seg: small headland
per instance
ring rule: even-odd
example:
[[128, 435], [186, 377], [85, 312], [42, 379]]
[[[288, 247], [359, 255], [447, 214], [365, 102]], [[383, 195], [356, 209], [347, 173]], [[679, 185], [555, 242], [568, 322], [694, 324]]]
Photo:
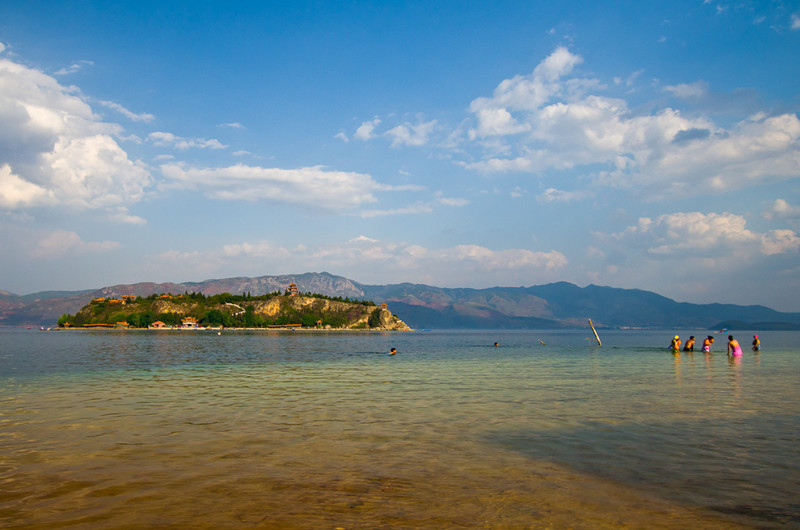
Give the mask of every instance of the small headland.
[[377, 305], [373, 302], [310, 293], [300, 294], [296, 289], [256, 296], [225, 293], [208, 296], [201, 293], [187, 293], [175, 295], [168, 293], [139, 297], [126, 294], [117, 298], [95, 298], [73, 315], [64, 313], [58, 320], [58, 328], [81, 329], [138, 329], [175, 330], [230, 329], [282, 330], [355, 330], [406, 331], [411, 330], [404, 322], [390, 312], [386, 304]]

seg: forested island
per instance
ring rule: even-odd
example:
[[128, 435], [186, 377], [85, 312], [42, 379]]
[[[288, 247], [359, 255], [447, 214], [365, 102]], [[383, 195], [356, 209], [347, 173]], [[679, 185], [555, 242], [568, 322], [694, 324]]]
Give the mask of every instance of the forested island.
[[255, 296], [245, 293], [237, 295], [225, 293], [208, 296], [196, 292], [180, 294], [152, 294], [146, 297], [127, 295], [116, 298], [95, 298], [73, 315], [64, 313], [57, 321], [60, 328], [157, 328], [175, 329], [218, 328], [297, 328], [373, 330], [409, 330], [408, 326], [389, 311], [385, 303], [378, 307], [373, 301], [334, 297], [312, 293], [301, 294], [291, 285], [285, 293], [276, 292]]

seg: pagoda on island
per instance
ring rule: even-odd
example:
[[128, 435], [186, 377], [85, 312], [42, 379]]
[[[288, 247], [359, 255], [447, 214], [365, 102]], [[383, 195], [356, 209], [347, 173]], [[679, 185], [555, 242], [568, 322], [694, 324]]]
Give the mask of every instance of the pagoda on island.
[[299, 295], [299, 291], [295, 283], [290, 283], [290, 284], [285, 292], [285, 295], [290, 296], [295, 296]]

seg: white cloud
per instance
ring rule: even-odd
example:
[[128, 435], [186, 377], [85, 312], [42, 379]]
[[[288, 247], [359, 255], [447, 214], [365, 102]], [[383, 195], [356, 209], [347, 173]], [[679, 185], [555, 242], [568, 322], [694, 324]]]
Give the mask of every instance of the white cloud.
[[243, 129], [244, 127], [241, 123], [237, 122], [232, 122], [228, 123], [222, 123], [217, 126], [221, 127], [237, 129]]
[[470, 201], [466, 199], [460, 198], [456, 198], [441, 197], [437, 198], [437, 202], [443, 205], [450, 206], [459, 207], [469, 205]]
[[542, 268], [548, 270], [562, 269], [567, 263], [566, 257], [561, 253], [556, 251], [546, 252], [534, 252], [522, 249], [511, 249], [496, 251], [476, 245], [460, 245], [452, 249], [439, 254], [447, 260], [454, 259], [460, 261], [464, 260], [477, 263], [482, 270], [498, 270], [524, 268]]
[[106, 252], [120, 248], [120, 243], [113, 241], [91, 242], [83, 241], [77, 233], [63, 230], [58, 230], [38, 240], [36, 248], [32, 252], [33, 257], [42, 258], [53, 258], [67, 256]]
[[583, 61], [580, 57], [571, 53], [565, 47], [559, 47], [548, 57], [537, 66], [531, 74], [502, 81], [495, 89], [492, 98], [478, 98], [471, 103], [470, 109], [478, 118], [478, 127], [469, 131], [470, 138], [515, 134], [529, 130], [531, 124], [518, 122], [511, 114], [512, 110], [530, 111], [539, 108], [553, 97], [561, 93], [566, 87], [558, 81], [564, 76], [570, 73], [576, 65]]
[[379, 241], [375, 239], [367, 237], [367, 236], [362, 235], [351, 239], [347, 242], [352, 243], [378, 243]]
[[50, 202], [56, 202], [52, 192], [25, 180], [13, 174], [9, 165], [5, 164], [0, 169], [0, 207], [14, 208], [22, 206], [28, 206], [36, 204], [44, 204]]
[[765, 255], [769, 255], [782, 254], [790, 252], [796, 252], [800, 246], [800, 239], [794, 231], [790, 230], [772, 230], [761, 236], [760, 247], [761, 252]]
[[391, 147], [398, 147], [403, 145], [412, 146], [421, 146], [426, 144], [437, 125], [437, 120], [427, 122], [421, 122], [415, 125], [408, 123], [401, 124], [391, 129], [384, 134], [392, 140]]
[[[654, 199], [709, 193], [719, 193], [797, 177], [800, 172], [800, 121], [795, 114], [768, 116], [761, 112], [726, 129], [703, 117], [686, 117], [678, 110], [667, 107], [642, 115], [633, 112], [624, 100], [591, 93], [603, 87], [596, 80], [568, 77], [580, 58], [560, 47], [528, 76], [518, 76], [500, 83], [491, 98], [477, 98], [471, 105], [478, 126], [468, 131], [470, 140], [480, 139], [482, 148], [486, 138], [492, 137], [503, 141], [485, 158], [461, 163], [464, 167], [486, 173], [559, 171], [586, 168], [596, 185], [631, 189]], [[698, 97], [708, 92], [706, 82], [668, 86], [668, 91], [680, 97]]]
[[144, 225], [148, 222], [144, 218], [130, 214], [127, 208], [123, 207], [118, 207], [115, 212], [110, 215], [109, 218], [111, 221], [127, 224], [140, 225]]
[[6, 59], [0, 59], [0, 138], [0, 165], [3, 183], [0, 201], [4, 207], [13, 208], [66, 205], [76, 208], [103, 208], [138, 201], [151, 183], [150, 173], [142, 163], [132, 161], [114, 139], [122, 130], [119, 125], [103, 122], [80, 96], [77, 88], [61, 86], [52, 76]]
[[519, 123], [511, 114], [507, 109], [494, 106], [489, 99], [481, 98], [473, 101], [469, 110], [476, 114], [478, 121], [478, 128], [469, 130], [469, 135], [470, 139], [481, 138], [489, 136], [502, 136], [516, 134], [529, 131], [531, 127], [528, 123]]
[[800, 206], [791, 205], [783, 199], [776, 199], [770, 207], [762, 213], [762, 217], [768, 220], [781, 219], [800, 219]]
[[149, 123], [155, 119], [154, 115], [147, 113], [134, 113], [123, 106], [117, 103], [109, 101], [98, 101], [99, 104], [116, 111], [133, 121]]
[[697, 82], [686, 84], [681, 84], [664, 87], [664, 90], [679, 98], [697, 98], [706, 95], [708, 91], [708, 84], [703, 81], [697, 81]]
[[[430, 214], [434, 212], [437, 205], [441, 205], [451, 207], [461, 207], [470, 204], [469, 200], [461, 198], [444, 197], [441, 192], [437, 192], [433, 201], [419, 201], [402, 208], [366, 210], [360, 213], [362, 218], [370, 218], [383, 217], [395, 215], [407, 215]], [[417, 186], [399, 186], [391, 189], [396, 190], [403, 190], [420, 191], [424, 189]]]
[[281, 256], [285, 257], [289, 254], [287, 250], [276, 246], [269, 242], [264, 240], [260, 241], [226, 245], [222, 249], [222, 255], [227, 258], [251, 257], [260, 258], [269, 257], [274, 259]]
[[755, 254], [770, 255], [795, 252], [800, 248], [800, 236], [789, 230], [774, 230], [760, 234], [747, 229], [745, 217], [725, 212], [720, 214], [712, 213], [689, 212], [662, 215], [655, 219], [641, 218], [636, 225], [628, 227], [625, 231], [612, 235], [613, 239], [632, 243], [635, 247], [646, 249], [646, 253], [652, 257], [671, 259], [684, 259], [692, 257], [749, 259]]
[[166, 164], [161, 166], [162, 173], [176, 187], [200, 191], [215, 199], [248, 201], [267, 200], [329, 210], [346, 210], [377, 201], [372, 192], [391, 190], [391, 187], [378, 184], [367, 174], [329, 170], [319, 166], [290, 169], [256, 167], [239, 164], [223, 168], [188, 168], [180, 164]]
[[6, 47], [4, 43], [0, 42], [0, 53], [4, 52], [6, 49]]
[[[723, 300], [732, 303], [754, 303], [767, 305], [780, 299], [790, 306], [793, 302], [790, 293], [796, 292], [796, 257], [800, 244], [798, 233], [788, 230], [756, 231], [748, 228], [744, 217], [729, 213], [711, 213], [690, 212], [665, 215], [654, 218], [642, 218], [635, 224], [616, 234], [595, 233], [592, 254], [596, 259], [585, 277], [593, 282], [631, 288], [646, 288], [676, 299], [704, 303]], [[758, 281], [742, 280], [757, 277]]]
[[348, 144], [349, 140], [349, 139], [347, 135], [344, 131], [340, 131], [333, 137], [339, 139]]
[[575, 201], [579, 201], [593, 196], [594, 194], [589, 191], [583, 190], [568, 192], [570, 191], [559, 190], [555, 188], [549, 188], [537, 197], [537, 201], [543, 203], [562, 202], [567, 203]]
[[[145, 193], [144, 184], [149, 184], [149, 171], [141, 164], [131, 162], [111, 137], [104, 135], [76, 138], [61, 137], [51, 152], [41, 156], [51, 169], [54, 179], [60, 183], [60, 190], [68, 192], [68, 196], [61, 201], [67, 204], [83, 208], [109, 207], [128, 202], [135, 202], [141, 199]], [[123, 170], [126, 175], [120, 175]]]
[[432, 213], [434, 210], [433, 206], [429, 203], [419, 202], [406, 207], [392, 209], [370, 210], [366, 210], [361, 213], [361, 217], [366, 218], [372, 218], [389, 216], [394, 215], [405, 215], [428, 214]]
[[167, 132], [159, 131], [148, 134], [148, 140], [157, 146], [170, 146], [180, 150], [184, 150], [192, 148], [209, 149], [225, 149], [229, 146], [223, 144], [216, 139], [190, 138], [184, 138]]
[[357, 129], [353, 136], [354, 138], [359, 140], [366, 141], [375, 137], [374, 132], [375, 128], [381, 123], [381, 119], [376, 118], [371, 121], [363, 122]]
[[67, 75], [75, 73], [79, 71], [86, 66], [90, 66], [94, 64], [92, 61], [85, 60], [81, 60], [73, 64], [68, 67], [59, 69], [58, 71], [54, 72], [54, 75]]
[[791, 29], [794, 30], [800, 30], [800, 15], [796, 14], [792, 14], [791, 17]]

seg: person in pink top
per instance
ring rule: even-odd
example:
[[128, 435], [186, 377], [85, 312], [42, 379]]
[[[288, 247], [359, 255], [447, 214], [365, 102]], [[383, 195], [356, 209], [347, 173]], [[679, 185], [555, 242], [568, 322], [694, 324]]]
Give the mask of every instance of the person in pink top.
[[731, 334], [728, 338], [729, 340], [728, 344], [727, 351], [728, 356], [733, 356], [735, 357], [742, 356], [743, 353], [740, 345]]

